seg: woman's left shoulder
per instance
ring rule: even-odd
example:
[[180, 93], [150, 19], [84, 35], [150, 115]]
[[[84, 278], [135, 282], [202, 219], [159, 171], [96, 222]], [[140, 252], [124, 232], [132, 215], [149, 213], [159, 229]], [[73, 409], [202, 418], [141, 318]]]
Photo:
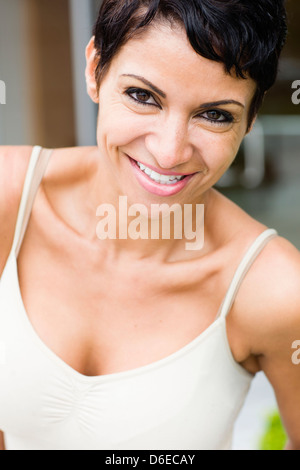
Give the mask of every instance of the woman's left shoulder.
[[253, 346], [252, 351], [256, 355], [269, 353], [278, 347], [280, 343], [289, 343], [294, 334], [300, 333], [300, 252], [290, 241], [280, 236], [278, 236], [269, 241], [255, 261], [244, 281], [243, 294], [238, 301], [243, 312], [243, 317], [249, 337]]
[[262, 252], [261, 257], [260, 269], [261, 273], [265, 279], [265, 286], [272, 290], [278, 301], [281, 299], [286, 302], [293, 299], [294, 296], [300, 300], [300, 251], [292, 243], [282, 236], [277, 236], [267, 244]]

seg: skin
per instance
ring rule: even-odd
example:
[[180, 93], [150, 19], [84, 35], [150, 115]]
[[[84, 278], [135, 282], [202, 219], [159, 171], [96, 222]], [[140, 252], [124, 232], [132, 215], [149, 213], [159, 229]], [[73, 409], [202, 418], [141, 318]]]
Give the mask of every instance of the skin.
[[[55, 149], [36, 199], [18, 259], [19, 282], [23, 300], [29, 319], [42, 340], [69, 365], [84, 375], [102, 375], [133, 369], [159, 360], [177, 351], [202, 333], [214, 320], [237, 267], [247, 249], [257, 236], [267, 228], [212, 188], [233, 161], [247, 129], [249, 107], [255, 90], [255, 83], [250, 79], [242, 80], [225, 73], [222, 65], [203, 58], [194, 52], [181, 29], [159, 24], [148, 29], [143, 36], [129, 41], [114, 59], [98, 90], [95, 78], [95, 51], [92, 39], [88, 46], [86, 74], [88, 93], [99, 106], [96, 148]], [[270, 242], [257, 259], [244, 280], [227, 320], [228, 340], [234, 359], [253, 375], [263, 369], [274, 388], [283, 420], [289, 436], [288, 449], [300, 449], [300, 372], [291, 360], [291, 345], [300, 333], [299, 311], [300, 305], [300, 253], [286, 240], [279, 237]], [[203, 249], [191, 254], [184, 249], [185, 240], [99, 240], [95, 233], [95, 213], [100, 202], [118, 204], [119, 195], [127, 195], [129, 204], [142, 203], [149, 207], [154, 203], [205, 203], [205, 244]], [[25, 174], [32, 149], [7, 147], [0, 150], [0, 162], [5, 174], [13, 175], [14, 186], [3, 183], [5, 188], [0, 190], [1, 209], [0, 218], [9, 222], [0, 231], [3, 248], [0, 255], [0, 270], [4, 267], [12, 240], [18, 205]], [[163, 200], [142, 188], [132, 172], [128, 156], [159, 169], [196, 174], [181, 193]], [[230, 114], [234, 120], [220, 124], [207, 119], [220, 121]], [[232, 103], [207, 107], [207, 103], [225, 101]], [[146, 105], [138, 104], [137, 98], [147, 101]], [[145, 85], [145, 80], [151, 83], [151, 87]]]

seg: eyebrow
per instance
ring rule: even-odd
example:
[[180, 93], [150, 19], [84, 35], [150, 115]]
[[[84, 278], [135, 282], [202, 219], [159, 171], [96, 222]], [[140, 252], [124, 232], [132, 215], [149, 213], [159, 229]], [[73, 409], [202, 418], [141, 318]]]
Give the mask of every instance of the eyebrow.
[[245, 108], [245, 106], [241, 103], [235, 100], [222, 100], [220, 101], [213, 102], [207, 103], [205, 103], [200, 106], [202, 108], [210, 108], [216, 106], [220, 106], [230, 104], [234, 104], [239, 106], [243, 108]]
[[121, 76], [134, 78], [142, 82], [163, 98], [165, 99], [168, 96], [164, 92], [154, 85], [149, 81], [144, 78], [144, 77], [132, 74], [124, 74]]
[[[132, 74], [124, 74], [121, 76], [134, 78], [142, 82], [151, 89], [165, 99], [167, 97], [166, 93], [165, 93], [149, 81], [143, 77], [138, 75]], [[200, 108], [208, 109], [216, 106], [220, 106], [224, 105], [233, 104], [237, 105], [243, 108], [245, 108], [245, 106], [241, 103], [235, 100], [229, 99], [231, 100], [224, 100], [213, 102], [205, 103], [201, 105], [200, 104]]]

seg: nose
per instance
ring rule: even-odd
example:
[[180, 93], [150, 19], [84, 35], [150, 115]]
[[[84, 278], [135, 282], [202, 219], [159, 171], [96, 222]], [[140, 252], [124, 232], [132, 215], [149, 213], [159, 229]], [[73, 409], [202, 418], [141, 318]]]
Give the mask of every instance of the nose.
[[188, 123], [184, 121], [181, 117], [174, 115], [172, 116], [168, 116], [164, 121], [158, 120], [155, 127], [146, 137], [145, 141], [147, 149], [160, 167], [166, 169], [175, 169], [181, 165], [190, 161], [193, 154], [193, 147], [189, 139]]

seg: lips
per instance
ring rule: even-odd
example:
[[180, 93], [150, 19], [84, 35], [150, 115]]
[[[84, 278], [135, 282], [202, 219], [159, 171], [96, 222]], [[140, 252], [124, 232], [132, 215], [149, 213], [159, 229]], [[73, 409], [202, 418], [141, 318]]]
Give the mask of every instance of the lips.
[[165, 170], [164, 169], [162, 174], [161, 171], [149, 165], [145, 165], [132, 159], [131, 157], [127, 156], [131, 164], [134, 173], [139, 183], [146, 191], [159, 196], [166, 197], [174, 195], [182, 191], [189, 182], [195, 175], [195, 173], [191, 174], [187, 174], [177, 173]]
[[[161, 170], [154, 167], [148, 164], [146, 165], [140, 162], [133, 160], [139, 165], [143, 165], [153, 171], [161, 175], [170, 176], [182, 177], [183, 176], [189, 176], [194, 174], [196, 173], [189, 173], [187, 174], [175, 172], [168, 170]], [[130, 156], [129, 158], [131, 158]]]
[[150, 169], [150, 168], [138, 162], [136, 162], [139, 168], [152, 180], [156, 182], [161, 184], [172, 185], [183, 179], [186, 176], [179, 176], [162, 174]]

